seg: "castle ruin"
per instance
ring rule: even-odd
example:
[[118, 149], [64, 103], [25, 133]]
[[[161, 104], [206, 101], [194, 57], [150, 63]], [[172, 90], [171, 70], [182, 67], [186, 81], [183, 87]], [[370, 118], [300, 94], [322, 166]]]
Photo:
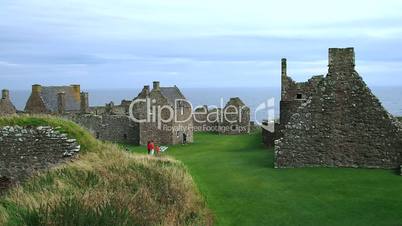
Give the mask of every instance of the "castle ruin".
[[81, 107], [86, 110], [86, 106], [81, 106], [81, 97], [83, 100], [82, 102], [88, 104], [87, 98], [88, 94], [81, 91], [80, 85], [60, 86], [43, 86], [36, 84], [32, 86], [32, 91], [30, 96], [26, 104], [25, 108], [25, 112], [32, 114], [55, 114], [74, 113], [78, 113], [81, 109]]
[[402, 127], [399, 121], [387, 112], [362, 79], [355, 69], [355, 54], [353, 48], [330, 48], [329, 53], [329, 67], [327, 76], [315, 76], [306, 82], [296, 83], [287, 75], [286, 64], [286, 59], [282, 59], [282, 90], [280, 106], [280, 122], [276, 132], [280, 134], [281, 138], [275, 141], [275, 167], [279, 168], [296, 167], [313, 167], [317, 166], [334, 167], [350, 167], [383, 168], [391, 169], [400, 167], [402, 160]]
[[[139, 145], [143, 145], [152, 140], [159, 144], [172, 144], [189, 143], [193, 142], [192, 110], [191, 106], [186, 99], [177, 86], [169, 87], [161, 87], [159, 82], [155, 81], [152, 91], [147, 85], [134, 100], [122, 100], [121, 105], [116, 105], [112, 102], [108, 103], [104, 106], [89, 107], [89, 94], [86, 92], [81, 92], [80, 85], [62, 86], [43, 86], [36, 84], [32, 86], [32, 92], [26, 104], [25, 111], [31, 114], [53, 114], [73, 121], [86, 128], [98, 139], [107, 141]], [[145, 104], [133, 104], [133, 114], [139, 117], [138, 119], [151, 117], [152, 121], [137, 122], [130, 118], [130, 109], [132, 101], [141, 100], [150, 102]], [[154, 109], [162, 109], [161, 115], [152, 111]], [[172, 120], [168, 122], [164, 120], [168, 118], [172, 115]], [[169, 106], [172, 112], [166, 112], [167, 106]]]
[[209, 109], [206, 105], [196, 108], [193, 115], [194, 127], [194, 131], [215, 132], [226, 135], [231, 135], [246, 134], [250, 133], [251, 122], [250, 121], [250, 108], [246, 106], [244, 102], [238, 97], [232, 97], [226, 104], [223, 108], [217, 108]]
[[193, 131], [192, 108], [185, 97], [177, 86], [169, 87], [161, 87], [159, 81], [154, 81], [152, 91], [148, 85], [144, 86], [142, 90], [133, 101], [133, 116], [138, 120], [144, 120], [138, 123], [139, 129], [139, 144], [143, 145], [152, 140], [157, 143], [164, 144], [178, 144], [193, 143]]

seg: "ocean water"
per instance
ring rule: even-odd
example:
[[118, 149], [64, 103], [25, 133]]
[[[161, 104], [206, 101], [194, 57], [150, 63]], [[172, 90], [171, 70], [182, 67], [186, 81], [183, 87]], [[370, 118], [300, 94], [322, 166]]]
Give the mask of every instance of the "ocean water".
[[[251, 119], [259, 122], [268, 117], [268, 112], [274, 110], [275, 117], [278, 117], [279, 113], [280, 88], [271, 87], [263, 88], [249, 88], [243, 87], [241, 88], [182, 88], [181, 91], [193, 105], [193, 107], [204, 105], [221, 107], [232, 97], [240, 97], [246, 105], [251, 108]], [[89, 92], [89, 100], [91, 106], [102, 106], [106, 103], [112, 101], [116, 104], [120, 103], [122, 99], [132, 99], [137, 96], [141, 89], [91, 89], [89, 90], [84, 90]], [[379, 98], [385, 108], [392, 114], [396, 116], [402, 116], [402, 87], [371, 87], [371, 89], [375, 95]], [[10, 90], [10, 94], [13, 102], [19, 110], [23, 110], [26, 102], [30, 94], [30, 90]], [[255, 114], [255, 109], [262, 104], [266, 102], [272, 98], [274, 99], [274, 106], [270, 106], [264, 110], [259, 111]]]

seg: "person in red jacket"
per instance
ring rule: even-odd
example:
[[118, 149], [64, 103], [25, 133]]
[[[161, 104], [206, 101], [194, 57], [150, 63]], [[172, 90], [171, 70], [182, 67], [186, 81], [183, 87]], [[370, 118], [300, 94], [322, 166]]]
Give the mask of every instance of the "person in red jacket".
[[152, 142], [148, 141], [147, 144], [147, 150], [149, 155], [151, 150], [150, 147], [150, 143]]
[[157, 155], [161, 154], [160, 153], [160, 148], [157, 144], [155, 147], [156, 156]]
[[150, 153], [150, 155], [154, 155], [154, 150], [155, 148], [153, 140], [151, 140], [149, 147], [150, 151], [149, 155]]

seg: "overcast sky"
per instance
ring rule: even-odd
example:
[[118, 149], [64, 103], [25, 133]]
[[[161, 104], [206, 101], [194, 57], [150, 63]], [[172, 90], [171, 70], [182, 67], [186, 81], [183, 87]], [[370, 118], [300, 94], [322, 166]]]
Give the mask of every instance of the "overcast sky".
[[335, 1], [311, 0], [296, 1], [284, 0], [279, 1], [259, 0], [236, 1], [230, 0], [32, 0], [0, 0], [0, 88], [19, 89], [29, 89], [33, 83], [51, 85], [80, 83], [85, 89], [102, 88], [137, 88], [156, 79], [167, 85], [176, 84], [181, 87], [246, 86], [280, 86], [280, 58], [288, 58], [289, 73], [298, 81], [302, 81], [316, 74], [325, 74], [327, 70], [327, 53], [329, 47], [355, 47], [358, 71], [369, 85], [402, 85], [402, 1], [339, 0]]

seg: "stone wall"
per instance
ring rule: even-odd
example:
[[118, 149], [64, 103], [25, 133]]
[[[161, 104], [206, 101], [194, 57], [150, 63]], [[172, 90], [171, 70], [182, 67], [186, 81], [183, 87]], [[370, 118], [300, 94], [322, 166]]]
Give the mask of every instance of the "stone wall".
[[354, 68], [354, 53], [352, 48], [345, 49], [329, 49], [329, 70], [328, 75], [315, 85], [308, 98], [293, 111], [288, 122], [283, 127], [283, 137], [276, 141], [275, 152], [275, 167], [312, 167], [316, 166], [337, 167], [397, 168], [401, 165], [402, 141], [402, 128], [400, 123], [384, 109], [379, 100], [375, 97]]
[[12, 184], [18, 183], [24, 180], [33, 173], [38, 170], [45, 170], [52, 166], [68, 160], [79, 152], [80, 148], [75, 139], [69, 139], [66, 134], [62, 134], [53, 128], [44, 126], [38, 127], [5, 126], [0, 128], [0, 192]]
[[75, 122], [88, 130], [95, 137], [100, 140], [107, 141], [137, 145], [139, 142], [139, 127], [137, 123], [132, 122], [128, 116], [124, 115], [104, 115], [82, 114], [74, 114], [72, 115], [65, 115], [66, 118]]
[[272, 132], [264, 128], [264, 126], [268, 127], [268, 121], [263, 121], [261, 129], [262, 131], [262, 141], [265, 146], [269, 148], [273, 148], [275, 145], [275, 140], [279, 139], [283, 136], [282, 135], [280, 132], [280, 124], [276, 122], [275, 121], [274, 127], [274, 131]]
[[[160, 119], [156, 111], [150, 114], [151, 120], [147, 120], [146, 122], [140, 123], [140, 144], [143, 145], [147, 144], [148, 141], [153, 140], [157, 144], [177, 144], [173, 143], [173, 139], [174, 131], [168, 129], [173, 128], [174, 124], [173, 121], [167, 122], [161, 122], [158, 126], [158, 122]], [[159, 90], [153, 90], [149, 95], [150, 100], [156, 101], [151, 105], [157, 109], [163, 106], [170, 106], [167, 100], [161, 93]], [[170, 117], [170, 112], [167, 110], [162, 110], [161, 114], [161, 118], [166, 119]], [[142, 108], [137, 110], [141, 111], [144, 116], [146, 115], [147, 109], [146, 110], [147, 105], [142, 105]]]
[[189, 143], [193, 143], [193, 127], [194, 129], [193, 121], [193, 117], [191, 105], [186, 102], [179, 102], [177, 108], [179, 108], [174, 111], [174, 114], [176, 119], [177, 117], [178, 121], [173, 123], [173, 144]]
[[193, 117], [194, 131], [212, 132], [216, 132], [222, 134], [228, 135], [245, 134], [250, 133], [251, 129], [250, 113], [250, 109], [237, 97], [230, 99], [227, 103], [223, 109], [219, 108], [208, 109], [207, 105], [198, 108], [194, 110]]
[[227, 135], [246, 134], [250, 132], [250, 109], [237, 97], [230, 99], [223, 110], [222, 118], [218, 128], [219, 133]]
[[[144, 121], [139, 123], [140, 145], [146, 145], [148, 141], [154, 141], [154, 143], [159, 145], [163, 144], [163, 145], [187, 143], [193, 143], [193, 121], [191, 120], [192, 112], [191, 105], [184, 101], [179, 101], [177, 108], [170, 103], [166, 97], [162, 94], [161, 89], [158, 82], [154, 82], [154, 89], [150, 92], [149, 86], [145, 86], [135, 99], [137, 101], [133, 106], [133, 114], [136, 119]], [[171, 117], [175, 120], [167, 120]], [[170, 113], [169, 108], [174, 111]]]
[[194, 110], [193, 117], [193, 121], [194, 131], [197, 132], [219, 132], [219, 124], [221, 123], [221, 119], [220, 115], [222, 110], [219, 108], [208, 109], [208, 107], [207, 106], [203, 106], [198, 108]]

